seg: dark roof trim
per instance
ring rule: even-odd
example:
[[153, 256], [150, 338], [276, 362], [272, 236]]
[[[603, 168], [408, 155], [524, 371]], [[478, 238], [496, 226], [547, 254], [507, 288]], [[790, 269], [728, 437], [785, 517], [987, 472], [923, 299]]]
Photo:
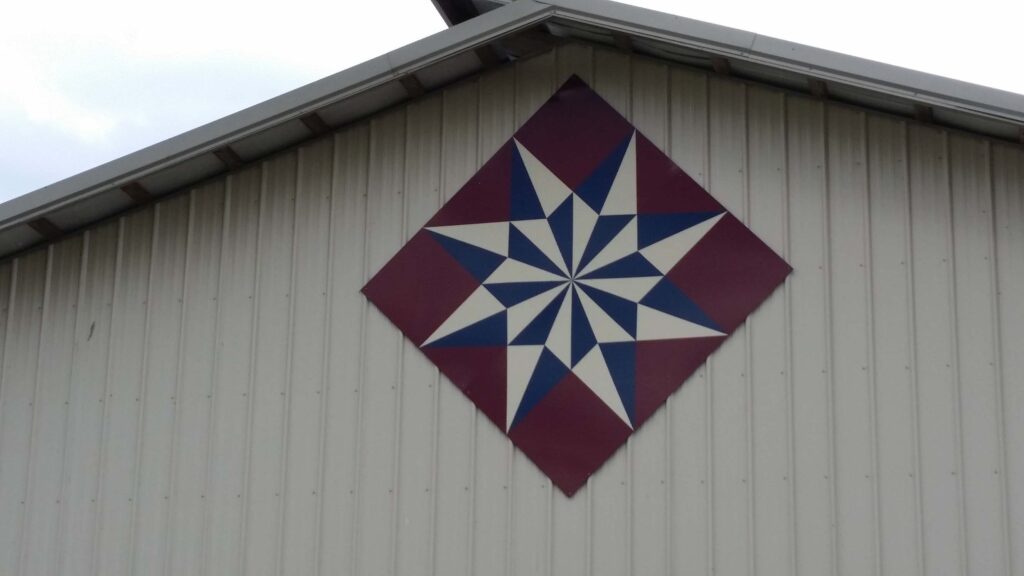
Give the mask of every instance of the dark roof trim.
[[449, 27], [459, 24], [479, 15], [480, 13], [471, 0], [432, 0], [434, 5]]

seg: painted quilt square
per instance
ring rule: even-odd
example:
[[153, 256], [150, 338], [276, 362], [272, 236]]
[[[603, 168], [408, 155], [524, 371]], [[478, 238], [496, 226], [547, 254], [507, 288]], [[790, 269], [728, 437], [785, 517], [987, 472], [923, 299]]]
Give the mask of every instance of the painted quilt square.
[[585, 84], [573, 76], [365, 286], [363, 293], [566, 494], [571, 496], [625, 442], [784, 279], [792, 268]]

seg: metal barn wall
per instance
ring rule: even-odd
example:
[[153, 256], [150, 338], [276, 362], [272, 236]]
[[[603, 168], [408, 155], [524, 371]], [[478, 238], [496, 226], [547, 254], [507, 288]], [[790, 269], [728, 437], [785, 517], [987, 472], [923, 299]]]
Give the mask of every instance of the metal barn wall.
[[[585, 45], [570, 45], [468, 81], [0, 265], [2, 368], [0, 383], [0, 574], [8, 575], [521, 574], [921, 574], [1024, 575], [1024, 149]], [[791, 263], [796, 272], [573, 499], [566, 499], [359, 294], [360, 286], [572, 72], [579, 74]]]

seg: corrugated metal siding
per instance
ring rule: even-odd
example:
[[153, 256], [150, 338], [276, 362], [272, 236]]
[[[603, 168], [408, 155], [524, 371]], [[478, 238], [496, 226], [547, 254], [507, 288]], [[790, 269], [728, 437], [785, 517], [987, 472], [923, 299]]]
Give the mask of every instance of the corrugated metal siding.
[[[1024, 151], [1015, 147], [582, 45], [569, 45], [435, 94], [0, 266], [0, 573], [14, 575], [239, 574], [973, 574], [1024, 574], [1024, 303]], [[565, 498], [371, 306], [357, 290], [572, 72], [580, 75], [792, 264], [796, 272], [572, 500]]]

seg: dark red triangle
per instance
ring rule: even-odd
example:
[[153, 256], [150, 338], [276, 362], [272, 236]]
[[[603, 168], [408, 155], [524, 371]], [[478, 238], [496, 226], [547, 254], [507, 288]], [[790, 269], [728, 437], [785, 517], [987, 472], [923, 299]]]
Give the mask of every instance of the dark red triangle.
[[516, 425], [508, 433], [513, 442], [568, 496], [572, 496], [586, 481], [626, 440], [632, 430], [621, 420], [584, 384], [571, 371]]
[[418, 345], [431, 335], [443, 321], [479, 287], [479, 283], [426, 231], [420, 230], [362, 289], [365, 296], [411, 340]]
[[725, 210], [717, 201], [650, 141], [638, 132], [636, 147], [637, 175], [637, 213], [719, 212]]
[[577, 76], [573, 76], [514, 134], [516, 138], [569, 187], [574, 189], [585, 180], [634, 128], [610, 105]]
[[422, 350], [435, 365], [496, 425], [504, 432], [506, 421], [506, 361], [507, 355], [505, 347], [480, 347], [446, 348], [429, 347]]
[[636, 418], [635, 427], [637, 428], [664, 404], [668, 397], [680, 387], [718, 346], [724, 341], [726, 337], [708, 337], [702, 338], [663, 340], [637, 342], [636, 391]]
[[511, 177], [512, 142], [507, 142], [485, 164], [434, 216], [426, 226], [437, 226], [509, 221]]
[[730, 333], [771, 294], [793, 269], [751, 231], [732, 215], [727, 213], [666, 276], [697, 304], [724, 332]]

